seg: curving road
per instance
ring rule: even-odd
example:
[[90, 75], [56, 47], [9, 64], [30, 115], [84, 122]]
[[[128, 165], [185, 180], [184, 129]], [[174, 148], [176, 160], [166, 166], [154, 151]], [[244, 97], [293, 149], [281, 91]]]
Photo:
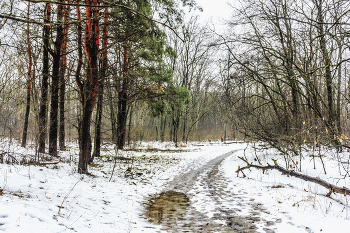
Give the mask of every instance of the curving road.
[[226, 188], [228, 181], [220, 170], [220, 165], [224, 160], [239, 150], [235, 150], [228, 153], [223, 154], [208, 162], [203, 166], [199, 168], [180, 175], [176, 177], [170, 182], [162, 194], [150, 201], [151, 204], [147, 208], [150, 221], [161, 225], [161, 232], [234, 232], [247, 233], [256, 232], [256, 223], [265, 224], [264, 231], [270, 233], [274, 231], [267, 226], [275, 224], [264, 221], [260, 216], [261, 212], [268, 213], [261, 204], [248, 197], [247, 193], [234, 193]]

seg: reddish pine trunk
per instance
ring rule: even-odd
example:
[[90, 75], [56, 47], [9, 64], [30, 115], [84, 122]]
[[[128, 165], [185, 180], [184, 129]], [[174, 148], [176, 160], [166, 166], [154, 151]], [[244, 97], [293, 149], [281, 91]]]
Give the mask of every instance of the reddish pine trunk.
[[[22, 142], [22, 147], [26, 147], [27, 135], [28, 126], [30, 109], [31, 88], [31, 83], [32, 85], [31, 78], [32, 60], [31, 47], [30, 40], [29, 23], [27, 23], [27, 32], [26, 30], [27, 38], [27, 42], [28, 59], [28, 63], [27, 85], [27, 91], [26, 108], [24, 125], [23, 129]], [[27, 20], [29, 20], [30, 8], [30, 2], [28, 2]]]
[[[88, 19], [86, 22], [85, 35], [85, 39], [84, 43], [85, 51], [88, 61], [87, 74], [83, 84], [82, 89], [81, 95], [83, 103], [83, 112], [81, 120], [79, 126], [79, 146], [80, 148], [78, 170], [79, 173], [88, 173], [87, 165], [90, 160], [91, 154], [91, 143], [90, 128], [92, 112], [95, 102], [97, 96], [98, 84], [98, 72], [97, 59], [99, 48], [99, 28], [98, 7], [86, 7], [86, 16]], [[92, 5], [92, 2], [90, 0], [86, 0], [86, 5]], [[93, 5], [99, 5], [98, 0], [93, 0]]]
[[49, 44], [50, 24], [51, 10], [51, 6], [48, 2], [45, 7], [45, 12], [46, 16], [44, 21], [45, 23], [43, 30], [43, 74], [41, 92], [41, 98], [39, 114], [39, 130], [38, 134], [39, 144], [38, 152], [43, 153], [45, 153], [45, 146], [46, 136], [47, 113], [48, 91], [49, 66], [49, 50], [48, 52]]

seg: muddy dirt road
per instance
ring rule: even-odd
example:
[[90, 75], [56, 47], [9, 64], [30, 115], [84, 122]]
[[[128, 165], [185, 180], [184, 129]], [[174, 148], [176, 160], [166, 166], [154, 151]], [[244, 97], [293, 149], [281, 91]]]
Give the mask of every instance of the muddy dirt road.
[[[235, 193], [227, 189], [227, 183], [229, 182], [220, 170], [221, 163], [227, 158], [234, 155], [239, 150], [235, 150], [219, 156], [211, 160], [201, 167], [175, 177], [167, 186], [162, 193], [150, 199], [146, 205], [146, 216], [150, 222], [161, 225], [161, 232], [236, 232], [245, 233], [256, 232], [256, 223], [263, 224], [267, 227], [263, 228], [265, 232], [274, 232], [270, 227], [276, 223], [263, 220], [260, 215], [261, 212], [268, 213], [264, 208], [261, 203], [257, 203], [249, 197], [247, 193]], [[276, 222], [280, 221], [277, 218]]]

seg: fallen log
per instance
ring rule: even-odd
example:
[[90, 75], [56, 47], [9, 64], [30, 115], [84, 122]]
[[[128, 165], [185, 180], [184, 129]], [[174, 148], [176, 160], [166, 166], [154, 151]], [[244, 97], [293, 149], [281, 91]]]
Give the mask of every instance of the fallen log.
[[348, 195], [350, 194], [350, 190], [348, 188], [344, 187], [339, 187], [329, 183], [324, 180], [323, 180], [318, 177], [314, 177], [302, 174], [293, 170], [288, 170], [278, 165], [277, 161], [273, 159], [274, 165], [269, 164], [266, 166], [257, 165], [251, 164], [245, 159], [241, 157], [238, 157], [242, 160], [247, 163], [247, 166], [241, 168], [239, 165], [237, 172], [236, 170], [237, 176], [238, 176], [241, 171], [243, 175], [245, 178], [245, 173], [244, 175], [243, 170], [251, 168], [255, 168], [263, 170], [268, 170], [275, 169], [289, 176], [292, 176], [303, 180], [308, 181], [319, 184], [320, 185], [328, 189], [329, 193], [325, 196], [329, 197], [333, 193], [339, 193], [344, 195]]

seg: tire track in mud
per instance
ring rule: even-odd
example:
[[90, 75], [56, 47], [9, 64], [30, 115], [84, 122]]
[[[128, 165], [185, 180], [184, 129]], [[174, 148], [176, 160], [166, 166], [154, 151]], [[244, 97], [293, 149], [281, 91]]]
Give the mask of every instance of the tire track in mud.
[[[242, 193], [236, 194], [226, 189], [228, 182], [229, 182], [219, 169], [220, 165], [224, 160], [239, 150], [235, 150], [217, 157], [198, 168], [177, 176], [169, 182], [163, 193], [151, 199], [146, 209], [148, 212], [147, 216], [150, 222], [156, 223], [161, 225], [161, 232], [223, 232], [232, 232], [249, 233], [256, 232], [257, 226], [253, 223], [263, 221], [260, 216], [260, 212], [268, 213], [260, 203], [255, 203], [254, 200], [247, 197], [247, 193]], [[264, 228], [265, 232], [273, 233], [274, 231], [268, 228]], [[212, 207], [210, 211], [213, 215], [208, 214], [208, 205]], [[203, 197], [207, 202], [200, 204], [197, 203], [203, 201]], [[187, 198], [183, 198], [182, 194], [186, 194]], [[168, 207], [162, 207], [162, 205], [168, 205]], [[245, 214], [241, 214], [243, 209]]]

